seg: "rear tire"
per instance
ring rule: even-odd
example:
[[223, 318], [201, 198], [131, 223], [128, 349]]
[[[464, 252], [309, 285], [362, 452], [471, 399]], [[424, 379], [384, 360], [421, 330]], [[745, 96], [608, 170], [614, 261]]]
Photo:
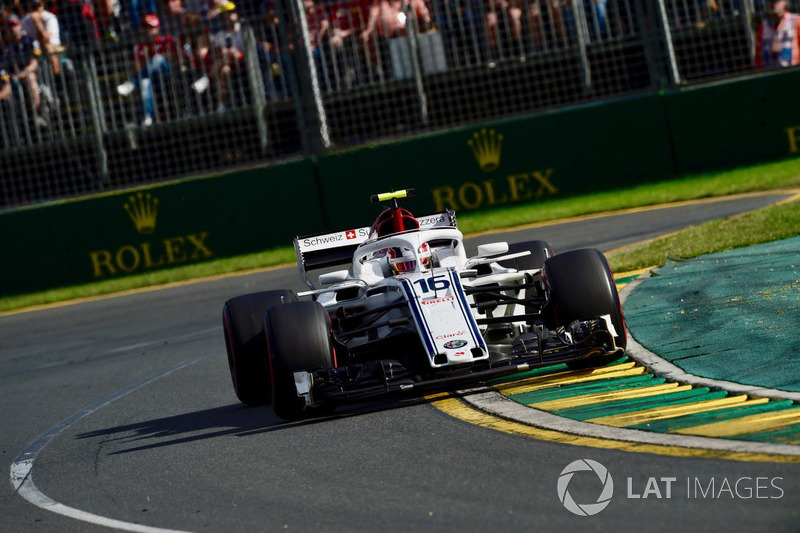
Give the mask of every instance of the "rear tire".
[[322, 305], [313, 301], [304, 301], [273, 308], [265, 317], [264, 327], [268, 340], [272, 380], [273, 406], [277, 415], [283, 419], [292, 420], [327, 411], [333, 408], [332, 402], [310, 409], [306, 408], [304, 400], [297, 395], [294, 383], [294, 372], [330, 368], [335, 366], [335, 357], [331, 335], [330, 319]]
[[[614, 340], [617, 346], [624, 349], [627, 344], [625, 324], [617, 289], [605, 256], [597, 249], [581, 249], [557, 255], [547, 260], [544, 265], [544, 276], [551, 293], [551, 297], [544, 314], [546, 326], [553, 328], [567, 325], [575, 321], [609, 314], [616, 333]], [[572, 368], [582, 368], [586, 366], [607, 364], [620, 358], [621, 354], [612, 354], [605, 356], [597, 356], [567, 364]]]
[[551, 258], [555, 255], [552, 249], [548, 243], [540, 240], [509, 244], [508, 254], [530, 251], [530, 255], [524, 256], [514, 259], [509, 259], [497, 262], [502, 266], [506, 268], [514, 268], [518, 270], [522, 270], [541, 269], [547, 259]]
[[297, 295], [291, 290], [277, 290], [247, 294], [227, 300], [223, 308], [223, 323], [228, 362], [235, 393], [240, 401], [248, 405], [258, 405], [269, 404], [272, 399], [271, 378], [269, 370], [267, 345], [263, 330], [263, 316], [269, 308], [284, 303], [297, 301]]

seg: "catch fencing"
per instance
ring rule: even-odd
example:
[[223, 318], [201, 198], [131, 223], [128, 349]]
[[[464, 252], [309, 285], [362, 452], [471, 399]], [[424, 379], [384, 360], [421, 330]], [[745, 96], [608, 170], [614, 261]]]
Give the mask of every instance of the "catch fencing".
[[[133, 60], [135, 46], [147, 46], [147, 40], [123, 36], [86, 46], [68, 45], [54, 63], [44, 54], [38, 64], [39, 109], [26, 81], [7, 77], [11, 96], [0, 100], [0, 209], [282, 160], [298, 156], [323, 153], [455, 127], [619, 97], [753, 74], [756, 29], [767, 8], [760, 0], [339, 0], [268, 0], [255, 8], [239, 7], [240, 26], [227, 28], [217, 23], [182, 27], [164, 53], [165, 68], [141, 76], [142, 65]], [[223, 60], [229, 47], [239, 51], [235, 62]]]

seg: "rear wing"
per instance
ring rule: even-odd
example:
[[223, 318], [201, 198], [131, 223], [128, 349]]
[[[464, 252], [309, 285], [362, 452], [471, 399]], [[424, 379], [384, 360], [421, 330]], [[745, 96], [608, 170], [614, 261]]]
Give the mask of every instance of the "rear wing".
[[[346, 264], [350, 264], [354, 253], [358, 247], [369, 239], [371, 226], [367, 226], [337, 232], [317, 234], [295, 237], [294, 244], [301, 278], [311, 288], [316, 289], [307, 276], [308, 271]], [[420, 225], [420, 231], [444, 227], [457, 228], [455, 211], [449, 210], [443, 212], [417, 218]]]

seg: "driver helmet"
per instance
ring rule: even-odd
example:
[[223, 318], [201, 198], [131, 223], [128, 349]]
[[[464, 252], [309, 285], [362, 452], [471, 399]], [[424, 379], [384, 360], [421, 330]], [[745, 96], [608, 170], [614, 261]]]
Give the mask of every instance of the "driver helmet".
[[397, 274], [411, 272], [416, 270], [417, 261], [415, 256], [411, 250], [400, 248], [391, 248], [389, 251], [388, 261], [393, 273]]
[[399, 213], [402, 226], [401, 228], [395, 228], [395, 221], [394, 214], [392, 209], [387, 208], [380, 214], [372, 225], [370, 233], [376, 233], [379, 238], [395, 233], [412, 230], [419, 229], [419, 223], [413, 215], [407, 209], [398, 208]]
[[426, 269], [430, 268], [431, 262], [431, 254], [427, 242], [420, 247], [418, 257], [411, 250], [402, 248], [389, 248], [388, 261], [393, 273], [398, 274], [412, 272], [416, 270], [418, 261], [422, 269]]

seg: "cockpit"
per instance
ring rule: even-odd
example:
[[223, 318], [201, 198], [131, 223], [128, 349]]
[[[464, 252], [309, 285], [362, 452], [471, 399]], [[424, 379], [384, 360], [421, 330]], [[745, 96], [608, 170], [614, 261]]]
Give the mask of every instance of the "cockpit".
[[463, 247], [457, 238], [437, 238], [428, 240], [431, 236], [422, 231], [405, 233], [401, 236], [392, 236], [369, 243], [361, 248], [362, 254], [358, 254], [354, 259], [354, 275], [368, 281], [378, 278], [384, 278], [406, 274], [429, 271], [436, 267], [456, 267], [463, 262]]

